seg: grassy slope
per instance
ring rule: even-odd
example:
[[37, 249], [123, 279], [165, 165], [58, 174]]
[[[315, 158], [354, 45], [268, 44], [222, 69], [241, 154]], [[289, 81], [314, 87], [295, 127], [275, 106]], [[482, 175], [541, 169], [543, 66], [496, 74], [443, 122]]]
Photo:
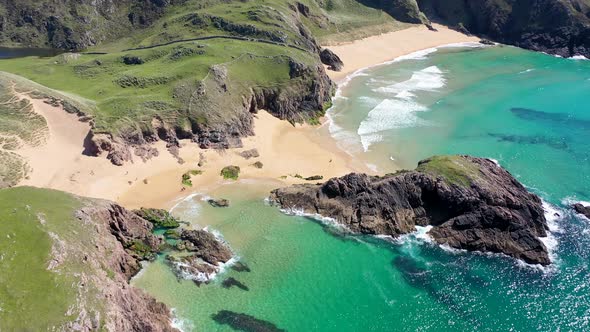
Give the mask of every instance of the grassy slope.
[[[0, 190], [0, 271], [0, 330], [13, 331], [22, 328], [25, 321], [29, 330], [50, 330], [76, 318], [65, 314], [69, 307], [75, 304], [78, 279], [74, 274], [82, 270], [81, 257], [68, 256], [66, 262], [53, 271], [48, 270], [52, 246], [55, 242], [49, 234], [54, 234], [61, 240], [76, 243], [80, 249], [88, 250], [90, 231], [82, 228], [80, 222], [74, 219], [73, 212], [81, 206], [81, 202], [72, 196], [58, 191], [22, 187]], [[88, 300], [94, 301], [92, 291], [89, 289]], [[82, 250], [78, 255], [84, 255]]]
[[[186, 121], [186, 116], [178, 113], [195, 112], [190, 109], [190, 94], [196, 91], [198, 82], [206, 77], [212, 65], [230, 63], [229, 76], [245, 88], [254, 87], [276, 86], [289, 81], [288, 57], [303, 63], [311, 64], [319, 62], [316, 55], [285, 47], [246, 41], [212, 40], [170, 45], [147, 50], [123, 52], [125, 48], [155, 45], [177, 40], [214, 35], [234, 35], [268, 40], [275, 36], [284, 36], [288, 44], [307, 48], [309, 42], [299, 34], [297, 16], [320, 38], [329, 38], [335, 33], [342, 39], [348, 33], [357, 34], [360, 27], [377, 27], [382, 30], [382, 24], [398, 27], [393, 19], [382, 11], [365, 6], [354, 0], [339, 0], [323, 1], [323, 8], [314, 0], [301, 0], [310, 8], [310, 14], [306, 17], [295, 12], [291, 3], [277, 0], [237, 1], [226, 2], [190, 0], [181, 5], [169, 6], [164, 16], [150, 27], [136, 30], [127, 37], [96, 47], [92, 51], [108, 51], [113, 53], [106, 55], [83, 55], [78, 58], [60, 56], [47, 59], [25, 58], [0, 61], [0, 70], [23, 76], [45, 86], [96, 102], [96, 108], [83, 110], [95, 116], [97, 132], [113, 132], [130, 127], [144, 129], [155, 113], [172, 123]], [[219, 27], [210, 21], [210, 17], [220, 18], [235, 25], [255, 27], [255, 32], [238, 32]], [[141, 57], [147, 63], [133, 66], [123, 64], [122, 57], [129, 54]], [[173, 58], [173, 54], [183, 47], [198, 52], [184, 57]], [[203, 121], [209, 118], [208, 114], [188, 114], [191, 118]]]
[[[97, 108], [85, 110], [95, 116], [95, 124], [97, 131], [113, 132], [128, 126], [147, 125], [156, 114], [172, 123], [179, 121], [182, 116], [179, 112], [188, 108], [186, 101], [197, 89], [197, 83], [206, 77], [211, 66], [218, 64], [226, 64], [229, 69], [229, 75], [241, 84], [249, 87], [264, 86], [274, 86], [286, 82], [289, 78], [288, 62], [284, 61], [288, 57], [310, 63], [315, 60], [310, 54], [289, 48], [243, 41], [225, 40], [209, 40], [201, 43], [193, 42], [173, 45], [146, 50], [99, 55], [83, 55], [78, 58], [67, 61], [60, 61], [63, 56], [46, 59], [23, 58], [0, 61], [0, 70], [18, 74], [48, 87], [95, 101]], [[140, 65], [125, 65], [121, 59], [126, 55], [138, 56], [146, 62]], [[175, 54], [184, 48], [203, 53], [176, 58]]]
[[479, 178], [479, 173], [478, 166], [474, 164], [470, 161], [460, 156], [455, 155], [451, 156], [435, 156], [428, 159], [416, 168], [417, 171], [443, 177], [445, 179], [449, 182], [458, 185], [469, 186]]

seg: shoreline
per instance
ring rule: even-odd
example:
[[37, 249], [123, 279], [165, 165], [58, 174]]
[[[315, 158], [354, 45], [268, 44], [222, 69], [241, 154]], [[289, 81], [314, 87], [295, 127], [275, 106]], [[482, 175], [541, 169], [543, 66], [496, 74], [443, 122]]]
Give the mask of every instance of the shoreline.
[[369, 37], [351, 42], [332, 46], [324, 46], [340, 57], [344, 64], [341, 72], [327, 71], [331, 79], [340, 84], [344, 83], [349, 76], [361, 70], [367, 69], [381, 64], [385, 64], [406, 55], [425, 50], [451, 44], [475, 42], [479, 42], [481, 38], [466, 35], [439, 24], [432, 25], [439, 31], [431, 31], [426, 27], [422, 25]]
[[[154, 147], [159, 150], [159, 155], [145, 162], [135, 156], [133, 161], [122, 166], [114, 166], [104, 156], [92, 157], [81, 155], [83, 140], [91, 127], [61, 109], [22, 95], [30, 100], [37, 112], [46, 118], [50, 135], [46, 144], [39, 147], [28, 147], [18, 152], [25, 156], [32, 170], [29, 178], [20, 182], [18, 186], [25, 185], [62, 190], [82, 196], [112, 200], [128, 208], [150, 207], [169, 208], [179, 199], [194, 193], [207, 193], [231, 181], [222, 179], [220, 172], [223, 167], [231, 165], [240, 166], [241, 172], [238, 181], [249, 180], [275, 181], [278, 187], [298, 183], [315, 183], [299, 178], [322, 175], [322, 181], [352, 172], [375, 173], [366, 164], [340, 148], [325, 126], [329, 118], [324, 118], [321, 126], [299, 125], [293, 126], [262, 110], [254, 115], [254, 136], [243, 138], [243, 147], [219, 151], [199, 148], [194, 142], [181, 141], [180, 157], [185, 161], [181, 164], [166, 150], [164, 141], [155, 142]], [[466, 36], [442, 26], [436, 25], [438, 32], [429, 31], [425, 26], [413, 27], [330, 47], [344, 61], [345, 66], [341, 72], [328, 71], [329, 76], [341, 86], [346, 78], [360, 70], [385, 63], [414, 52], [447, 44], [480, 41], [475, 37]], [[192, 176], [192, 187], [183, 187], [181, 177], [187, 170], [202, 170], [202, 175]], [[246, 159], [237, 153], [257, 148], [261, 157]], [[255, 168], [252, 164], [257, 161], [263, 162], [263, 169]], [[207, 162], [201, 167], [197, 167], [202, 154]], [[400, 42], [405, 40], [413, 40], [400, 48]], [[64, 128], [74, 128], [75, 135], [64, 130]]]

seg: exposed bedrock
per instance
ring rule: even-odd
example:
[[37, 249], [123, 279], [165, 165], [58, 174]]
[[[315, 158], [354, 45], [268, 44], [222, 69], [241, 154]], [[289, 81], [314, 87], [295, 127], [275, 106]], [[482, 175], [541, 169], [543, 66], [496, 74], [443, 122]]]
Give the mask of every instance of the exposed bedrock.
[[491, 160], [466, 156], [440, 156], [421, 161], [416, 170], [399, 172], [381, 177], [353, 173], [340, 178], [334, 178], [322, 184], [301, 184], [274, 190], [271, 194], [271, 201], [286, 209], [298, 209], [308, 213], [331, 217], [354, 233], [396, 236], [414, 231], [416, 226], [434, 226], [428, 233], [436, 242], [460, 249], [505, 254], [532, 264], [549, 265], [550, 261], [547, 249], [539, 238], [547, 236], [547, 226], [541, 199], [528, 191], [513, 176]]
[[[140, 261], [151, 257], [159, 251], [162, 239], [152, 234], [153, 224], [115, 203], [93, 199], [87, 206], [76, 212], [76, 217], [83, 223], [87, 224], [95, 233], [95, 251], [84, 253], [84, 262], [88, 267], [88, 272], [80, 278], [86, 282], [87, 289], [96, 289], [96, 298], [104, 302], [106, 313], [104, 329], [111, 331], [178, 331], [170, 325], [172, 319], [170, 311], [164, 304], [159, 302], [141, 290], [129, 285], [129, 279], [141, 269]], [[72, 330], [94, 330], [90, 322], [80, 321], [77, 327], [72, 326]], [[95, 272], [96, 268], [109, 270], [111, 275]]]
[[157, 156], [159, 152], [150, 145], [159, 140], [165, 141], [169, 150], [173, 153], [178, 153], [179, 139], [189, 139], [197, 143], [202, 148], [223, 149], [241, 147], [243, 137], [254, 135], [253, 126], [253, 119], [257, 111], [264, 109], [280, 119], [298, 123], [317, 119], [324, 114], [334, 92], [335, 87], [320, 64], [309, 65], [297, 62], [291, 59], [281, 59], [288, 62], [290, 79], [286, 83], [265, 87], [246, 87], [228, 79], [226, 69], [222, 66], [213, 66], [207, 80], [201, 81], [181, 103], [188, 108], [178, 114], [186, 114], [185, 118], [170, 122], [155, 116], [149, 125], [142, 128], [135, 126], [122, 130], [117, 133], [103, 133], [91, 131], [85, 142], [85, 154], [95, 156], [106, 156], [114, 165], [121, 165], [132, 160], [134, 154], [144, 160]]
[[586, 206], [581, 203], [577, 203], [572, 205], [573, 208], [576, 212], [577, 213], [582, 215], [589, 219], [590, 219], [590, 206]]
[[418, 0], [419, 7], [431, 20], [438, 21], [471, 33], [486, 36], [492, 40], [529, 49], [567, 57], [578, 55], [590, 57], [590, 7], [586, 1], [578, 0], [475, 0], [471, 1], [457, 0]]

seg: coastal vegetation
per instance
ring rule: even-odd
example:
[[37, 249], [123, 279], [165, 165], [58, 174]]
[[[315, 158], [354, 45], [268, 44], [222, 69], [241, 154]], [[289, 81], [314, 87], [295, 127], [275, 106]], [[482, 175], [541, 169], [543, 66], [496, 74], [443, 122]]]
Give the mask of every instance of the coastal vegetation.
[[418, 167], [416, 169], [417, 171], [427, 173], [436, 176], [440, 176], [450, 183], [463, 186], [470, 186], [473, 182], [479, 178], [479, 171], [478, 166], [468, 159], [461, 156], [434, 156], [419, 163]]
[[189, 187], [193, 185], [191, 180], [192, 176], [200, 175], [204, 172], [201, 170], [189, 170], [182, 175], [182, 184]]
[[[153, 236], [148, 222], [111, 203], [78, 197], [59, 191], [26, 187], [0, 189], [0, 230], [3, 235], [0, 241], [0, 267], [2, 271], [0, 293], [0, 328], [7, 331], [28, 329], [37, 330], [71, 330], [75, 326], [84, 326], [98, 330], [141, 330], [140, 326], [168, 326], [170, 322], [168, 310], [140, 291], [127, 285], [128, 279], [140, 269], [136, 258], [141, 259], [152, 257], [158, 243]], [[123, 309], [123, 303], [133, 303], [134, 311], [130, 312]]]
[[226, 179], [237, 180], [239, 176], [240, 171], [240, 167], [236, 166], [227, 166], [222, 169], [220, 173], [223, 178]]

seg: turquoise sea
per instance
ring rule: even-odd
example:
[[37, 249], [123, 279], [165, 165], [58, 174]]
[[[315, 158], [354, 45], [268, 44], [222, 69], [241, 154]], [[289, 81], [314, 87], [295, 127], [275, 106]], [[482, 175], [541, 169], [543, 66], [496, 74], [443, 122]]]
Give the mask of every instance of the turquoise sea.
[[[547, 268], [532, 267], [503, 256], [451, 251], [432, 244], [422, 230], [392, 242], [375, 238], [343, 236], [338, 230], [302, 216], [286, 216], [263, 200], [278, 183], [245, 180], [223, 186], [207, 195], [229, 198], [233, 206], [226, 209], [209, 207], [198, 194], [179, 201], [173, 212], [193, 224], [219, 231], [248, 269], [227, 269], [212, 283], [198, 286], [189, 281], [178, 281], [161, 259], [148, 265], [132, 282], [175, 309], [178, 324], [186, 331], [233, 331], [220, 318], [224, 310], [248, 315], [271, 323], [279, 329], [295, 331], [590, 331], [590, 221], [574, 215], [566, 206], [573, 201], [590, 201], [590, 61], [563, 59], [510, 47], [454, 47], [420, 52], [391, 63], [371, 68], [356, 74], [341, 88], [329, 114], [332, 121], [320, 129], [337, 140], [340, 147], [380, 172], [388, 172], [398, 167], [413, 168], [419, 160], [434, 154], [469, 154], [495, 159], [545, 200], [551, 223], [553, 265]], [[232, 277], [240, 285], [227, 288], [222, 281]], [[272, 331], [270, 324], [266, 330], [243, 327], [242, 331]]]

